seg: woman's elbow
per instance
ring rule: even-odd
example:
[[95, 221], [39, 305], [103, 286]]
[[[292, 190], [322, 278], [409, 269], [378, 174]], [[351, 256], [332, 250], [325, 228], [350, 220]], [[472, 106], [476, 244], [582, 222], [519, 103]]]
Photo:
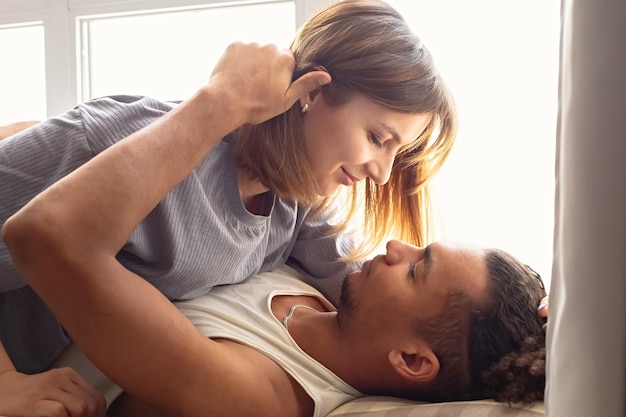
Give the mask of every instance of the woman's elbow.
[[54, 256], [60, 252], [62, 245], [58, 238], [59, 234], [54, 231], [56, 225], [49, 216], [37, 210], [32, 210], [28, 205], [7, 219], [2, 226], [1, 237], [9, 252], [15, 266], [24, 277], [28, 278], [27, 272], [46, 262], [46, 258]]

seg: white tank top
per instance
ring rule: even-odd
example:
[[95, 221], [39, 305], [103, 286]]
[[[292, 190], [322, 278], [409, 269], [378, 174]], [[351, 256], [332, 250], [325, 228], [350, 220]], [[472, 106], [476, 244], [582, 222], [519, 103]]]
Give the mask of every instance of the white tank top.
[[191, 300], [175, 303], [178, 307], [205, 336], [212, 338], [226, 338], [249, 346], [263, 353], [277, 363], [292, 377], [298, 382], [313, 400], [315, 405], [314, 417], [323, 417], [341, 404], [364, 395], [353, 388], [302, 350], [271, 311], [272, 297], [280, 295], [313, 295], [332, 310], [332, 304], [312, 287], [295, 278], [299, 276], [298, 272], [287, 266], [283, 266], [276, 270], [256, 275], [243, 283], [216, 287], [207, 295]]

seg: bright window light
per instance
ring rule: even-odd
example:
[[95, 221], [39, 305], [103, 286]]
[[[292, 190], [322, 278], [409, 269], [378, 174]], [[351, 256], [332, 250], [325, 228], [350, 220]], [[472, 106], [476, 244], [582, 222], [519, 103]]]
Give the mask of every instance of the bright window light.
[[191, 10], [88, 19], [83, 21], [82, 27], [83, 45], [83, 99], [115, 94], [141, 94], [163, 99], [186, 99], [208, 80], [213, 67], [228, 45], [235, 41], [270, 43], [286, 48], [295, 34], [295, 7], [292, 1], [215, 7]]
[[539, 272], [548, 286], [552, 267], [555, 157], [560, 16], [560, 2], [556, 0], [473, 0], [387, 0], [400, 11], [434, 56], [437, 64], [456, 98], [460, 115], [460, 129], [457, 143], [449, 159], [433, 182], [433, 196], [438, 223], [436, 229], [437, 238], [502, 248], [510, 252]]
[[0, 65], [0, 90], [2, 98], [0, 102], [0, 125], [26, 120], [44, 120], [46, 115], [45, 63], [44, 40], [44, 30], [42, 24], [33, 24], [22, 26], [0, 27], [0, 42], [2, 54], [2, 65]]

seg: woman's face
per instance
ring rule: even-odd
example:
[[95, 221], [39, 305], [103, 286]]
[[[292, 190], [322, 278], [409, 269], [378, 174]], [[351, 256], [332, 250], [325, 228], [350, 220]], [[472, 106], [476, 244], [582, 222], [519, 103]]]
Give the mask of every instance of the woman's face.
[[306, 151], [309, 162], [322, 196], [331, 195], [340, 185], [351, 186], [367, 177], [371, 178], [376, 184], [385, 184], [389, 179], [394, 158], [400, 149], [416, 140], [423, 131], [431, 119], [431, 115], [419, 115], [397, 112], [380, 105], [359, 93], [346, 103], [338, 106], [330, 106], [317, 90], [299, 101], [302, 106], [308, 104], [308, 110], [303, 116], [303, 127]]

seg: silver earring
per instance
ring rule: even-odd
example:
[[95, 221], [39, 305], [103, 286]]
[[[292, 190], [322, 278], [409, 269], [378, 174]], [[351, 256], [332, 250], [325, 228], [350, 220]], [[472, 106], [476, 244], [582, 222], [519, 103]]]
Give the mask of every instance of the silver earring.
[[309, 104], [307, 103], [302, 107], [301, 111], [303, 114], [307, 112], [309, 107]]

